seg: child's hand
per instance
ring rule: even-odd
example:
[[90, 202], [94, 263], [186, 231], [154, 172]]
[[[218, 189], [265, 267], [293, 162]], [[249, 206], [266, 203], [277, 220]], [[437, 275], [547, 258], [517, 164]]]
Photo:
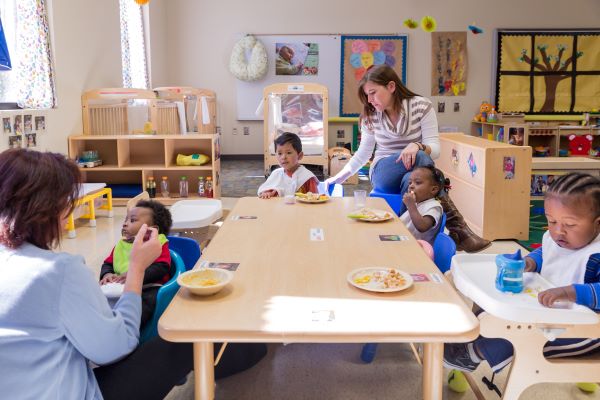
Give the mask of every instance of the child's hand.
[[119, 274], [113, 282], [120, 283], [124, 284], [126, 280], [127, 274], [127, 272], [123, 273], [125, 274], [120, 275]]
[[411, 206], [416, 206], [416, 197], [413, 191], [408, 191], [404, 194], [403, 198], [403, 202], [407, 207], [407, 208]]
[[525, 267], [524, 272], [535, 272], [537, 268], [536, 262], [530, 257], [525, 257]]
[[274, 197], [278, 195], [278, 193], [276, 190], [272, 189], [271, 190], [267, 190], [260, 193], [259, 198], [264, 199], [268, 199]]
[[100, 281], [100, 285], [104, 285], [110, 283], [116, 282], [116, 281], [119, 277], [118, 275], [110, 273], [106, 273]]
[[565, 301], [576, 302], [576, 293], [574, 288], [571, 284], [570, 286], [566, 286], [554, 288], [543, 291], [538, 294], [538, 301], [543, 305], [547, 307], [552, 307], [555, 302], [560, 301]]

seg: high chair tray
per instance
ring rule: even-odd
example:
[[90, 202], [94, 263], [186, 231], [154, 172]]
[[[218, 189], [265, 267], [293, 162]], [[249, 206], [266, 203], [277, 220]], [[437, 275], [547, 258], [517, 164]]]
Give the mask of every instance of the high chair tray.
[[487, 312], [497, 317], [516, 322], [531, 323], [564, 324], [596, 324], [599, 320], [597, 314], [588, 308], [577, 304], [563, 303], [551, 308], [541, 305], [537, 299], [537, 294], [541, 291], [555, 287], [538, 273], [524, 273], [524, 291], [518, 294], [502, 292], [496, 289], [495, 284], [496, 273], [495, 254], [482, 254], [478, 255], [466, 254], [458, 254], [453, 257], [451, 268], [454, 282], [457, 289], [472, 300]]
[[200, 199], [198, 200], [182, 200], [178, 201], [172, 205], [170, 211], [172, 215], [172, 230], [195, 229], [207, 226], [216, 221], [222, 217], [222, 205], [221, 200], [215, 199]]

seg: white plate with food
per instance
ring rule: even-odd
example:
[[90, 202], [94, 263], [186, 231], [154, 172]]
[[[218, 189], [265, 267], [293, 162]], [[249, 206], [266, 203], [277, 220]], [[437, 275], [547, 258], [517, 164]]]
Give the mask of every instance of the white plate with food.
[[296, 200], [303, 203], [322, 203], [326, 202], [330, 200], [330, 198], [328, 195], [308, 192], [309, 193], [303, 194], [305, 193], [296, 193], [295, 196]]
[[375, 292], [397, 292], [408, 288], [413, 285], [413, 278], [407, 273], [394, 268], [378, 267], [368, 267], [354, 270], [347, 275], [347, 281], [352, 285], [360, 289]]
[[231, 281], [233, 277], [233, 273], [227, 270], [216, 268], [211, 268], [207, 269], [200, 269], [188, 271], [178, 276], [177, 281], [180, 286], [184, 287], [194, 294], [201, 295], [211, 295], [217, 293]]
[[387, 211], [375, 209], [367, 208], [361, 208], [363, 209], [356, 210], [349, 214], [347, 217], [358, 221], [369, 222], [382, 222], [387, 221], [394, 218], [393, 217], [392, 213]]

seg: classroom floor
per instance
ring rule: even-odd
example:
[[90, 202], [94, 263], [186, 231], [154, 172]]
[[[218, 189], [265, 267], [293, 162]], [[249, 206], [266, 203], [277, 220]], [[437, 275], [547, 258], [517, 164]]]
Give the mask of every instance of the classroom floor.
[[[377, 354], [372, 364], [365, 364], [360, 361], [361, 344], [270, 344], [268, 355], [252, 369], [217, 382], [216, 398], [222, 400], [269, 400], [284, 399], [288, 400], [339, 399], [349, 400], [368, 399], [421, 399], [421, 368], [414, 359], [408, 344], [383, 344], [379, 346]], [[76, 221], [77, 239], [68, 239], [65, 235], [61, 245], [61, 250], [76, 254], [81, 254], [95, 274], [99, 273], [100, 266], [120, 236], [121, 225], [125, 215], [125, 207], [116, 207], [114, 218], [98, 217], [96, 229], [87, 226], [83, 220]], [[561, 399], [600, 399], [600, 393], [589, 395], [583, 393], [572, 384], [539, 384], [531, 387], [521, 396], [521, 400], [536, 399], [556, 400]], [[185, 385], [177, 387], [167, 396], [168, 400], [193, 400], [193, 380], [190, 374]], [[488, 366], [484, 362], [474, 375], [486, 399], [499, 399], [496, 394], [487, 390], [481, 382], [481, 376], [492, 377]], [[484, 252], [493, 253], [514, 252], [520, 246], [514, 241], [497, 241]], [[444, 387], [444, 398], [451, 400], [469, 400], [477, 398], [470, 389], [464, 394], [457, 394]], [[238, 199], [232, 198], [223, 198], [224, 209], [231, 209]], [[501, 388], [506, 375], [506, 371], [497, 376], [495, 381]]]

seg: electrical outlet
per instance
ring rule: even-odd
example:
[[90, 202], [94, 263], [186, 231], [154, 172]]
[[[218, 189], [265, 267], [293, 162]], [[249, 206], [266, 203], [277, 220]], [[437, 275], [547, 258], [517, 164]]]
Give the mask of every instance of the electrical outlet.
[[237, 135], [238, 133], [237, 128], [234, 127], [232, 131], [232, 133], [233, 135]]
[[244, 126], [243, 129], [243, 134], [246, 135], [250, 135], [250, 128], [248, 126]]

